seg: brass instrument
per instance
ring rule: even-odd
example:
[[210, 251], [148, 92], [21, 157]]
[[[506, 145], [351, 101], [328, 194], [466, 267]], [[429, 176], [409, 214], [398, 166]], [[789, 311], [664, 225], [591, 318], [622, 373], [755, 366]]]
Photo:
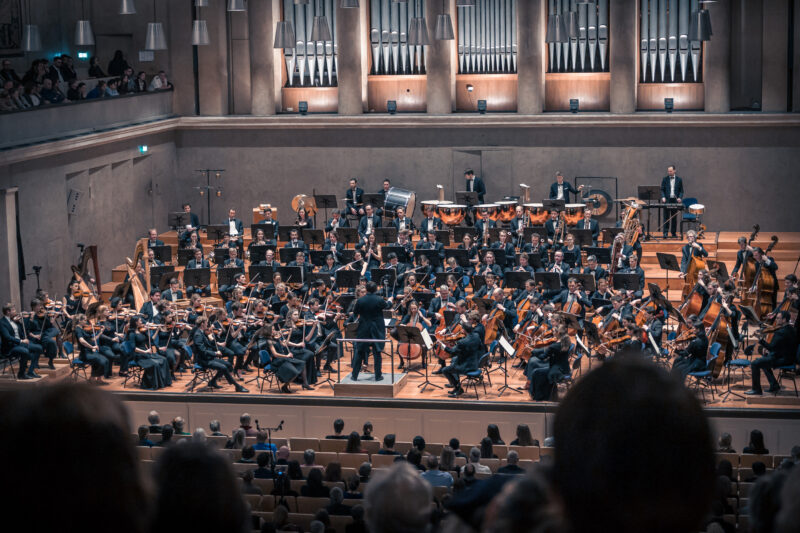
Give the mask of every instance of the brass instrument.
[[638, 239], [641, 233], [641, 225], [636, 216], [641, 207], [635, 202], [632, 202], [627, 205], [622, 224], [624, 239], [624, 243], [629, 246], [632, 246]]
[[566, 228], [566, 222], [565, 217], [563, 212], [561, 212], [558, 217], [558, 221], [555, 230], [554, 237], [554, 241], [560, 244], [564, 244], [564, 239]]

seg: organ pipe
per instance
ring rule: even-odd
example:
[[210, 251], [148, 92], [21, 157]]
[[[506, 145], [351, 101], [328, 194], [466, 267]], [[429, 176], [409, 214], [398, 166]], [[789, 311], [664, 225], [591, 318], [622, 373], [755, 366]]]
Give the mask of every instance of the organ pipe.
[[[694, 81], [699, 81], [701, 42], [689, 41], [688, 34], [691, 11], [698, 9], [698, 0], [640, 0], [640, 47], [641, 81], [667, 83]], [[688, 71], [690, 58], [692, 72]]]

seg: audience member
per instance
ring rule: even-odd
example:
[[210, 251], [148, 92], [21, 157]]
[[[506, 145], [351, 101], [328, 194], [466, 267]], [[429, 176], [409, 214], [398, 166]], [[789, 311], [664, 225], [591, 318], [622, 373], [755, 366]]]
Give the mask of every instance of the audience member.
[[303, 466], [306, 466], [316, 468], [324, 469], [325, 468], [321, 465], [316, 464], [315, 460], [316, 456], [316, 452], [312, 449], [306, 449], [303, 454], [303, 459], [304, 463]]
[[439, 469], [439, 457], [431, 455], [426, 458], [427, 470], [421, 474], [422, 478], [435, 487], [452, 487], [453, 482], [453, 478], [450, 473]]
[[41, 97], [44, 102], [51, 104], [57, 104], [65, 101], [65, 97], [49, 77], [45, 79], [42, 85], [41, 93]]
[[290, 456], [290, 451], [287, 446], [281, 446], [276, 453], [276, 465], [288, 465], [288, 461]]
[[406, 459], [408, 463], [409, 463], [417, 469], [424, 472], [426, 469], [426, 467], [422, 465], [422, 455], [420, 451], [416, 448], [412, 447], [406, 455]]
[[501, 439], [499, 429], [496, 424], [489, 424], [487, 427], [487, 436], [491, 441], [492, 445], [505, 445], [504, 441]]
[[274, 481], [274, 487], [271, 493], [273, 495], [281, 497], [281, 502], [284, 502], [283, 497], [297, 497], [299, 494], [295, 491], [291, 489], [291, 483], [289, 477], [281, 473], [278, 473]]
[[333, 487], [330, 491], [330, 502], [326, 509], [330, 516], [350, 516], [351, 507], [343, 504], [344, 494], [340, 487]]
[[765, 446], [763, 433], [759, 430], [756, 429], [751, 431], [749, 444], [743, 449], [742, 453], [747, 454], [752, 454], [765, 455], [769, 454], [769, 450]]
[[372, 471], [372, 467], [369, 462], [365, 462], [360, 465], [358, 471], [359, 479], [361, 483], [367, 483], [370, 479]]
[[455, 461], [456, 456], [453, 450], [450, 446], [445, 445], [442, 450], [439, 460], [439, 466], [440, 470], [444, 472], [455, 473], [456, 476], [458, 476], [460, 470]]
[[481, 441], [480, 446], [481, 458], [498, 458], [493, 452], [493, 444], [491, 438], [485, 436]]
[[253, 437], [257, 436], [257, 430], [251, 426], [251, 415], [248, 413], [243, 413], [240, 417], [240, 428], [244, 430], [247, 437]]
[[219, 421], [217, 420], [212, 420], [209, 424], [209, 429], [211, 432], [211, 436], [220, 436], [227, 437], [227, 435], [220, 432], [220, 428], [221, 426]]
[[325, 469], [324, 481], [329, 482], [342, 482], [342, 470], [341, 463], [333, 461], [329, 463]]
[[296, 460], [289, 460], [287, 466], [286, 474], [290, 480], [303, 480], [304, 478], [302, 470], [298, 461]]
[[756, 461], [751, 465], [752, 475], [744, 477], [744, 482], [756, 482], [760, 478], [764, 476], [767, 472], [765, 463], [761, 461]]
[[162, 432], [162, 427], [160, 423], [160, 416], [158, 412], [152, 409], [149, 413], [147, 418], [149, 426], [148, 427], [149, 432], [156, 434]]
[[514, 450], [510, 450], [507, 455], [507, 464], [503, 466], [498, 469], [498, 473], [503, 474], [510, 474], [515, 475], [520, 474], [524, 474], [525, 470], [518, 465], [519, 459], [519, 454]]
[[385, 435], [383, 439], [383, 446], [378, 452], [378, 454], [385, 455], [400, 455], [400, 453], [394, 449], [395, 443], [395, 434], [390, 434]]
[[237, 429], [233, 431], [231, 438], [230, 438], [225, 445], [225, 449], [242, 449], [245, 444], [245, 431], [241, 429]]
[[460, 479], [464, 484], [467, 488], [476, 483], [477, 483], [478, 479], [476, 477], [476, 468], [475, 463], [467, 463], [462, 469]]
[[168, 90], [173, 88], [173, 85], [168, 80], [165, 71], [161, 70], [156, 76], [154, 76], [148, 88], [148, 91]]
[[206, 445], [207, 441], [207, 434], [203, 428], [196, 428], [196, 429], [192, 436], [192, 441], [201, 443]]
[[356, 474], [352, 474], [346, 481], [346, 486], [347, 490], [344, 494], [344, 499], [363, 499], [363, 494], [359, 490], [360, 482], [360, 477]]
[[109, 62], [108, 67], [108, 76], [120, 76], [124, 73], [126, 69], [130, 68], [127, 62], [124, 58], [122, 50], [116, 50], [114, 54], [113, 59]]
[[137, 446], [146, 446], [151, 447], [155, 445], [148, 437], [149, 433], [148, 427], [144, 425], [140, 425], [137, 432], [138, 434], [138, 441]]
[[286, 506], [282, 505], [278, 505], [273, 512], [272, 522], [264, 524], [261, 529], [261, 533], [273, 533], [281, 531], [294, 532], [301, 532], [302, 528], [296, 524], [289, 522], [289, 512]]
[[729, 433], [725, 432], [720, 435], [718, 442], [718, 446], [717, 453], [737, 453], [731, 446], [732, 442], [732, 437]]
[[449, 442], [449, 446], [453, 449], [453, 451], [456, 457], [466, 457], [466, 453], [465, 455], [460, 449], [460, 441], [456, 438], [451, 438]]
[[420, 452], [420, 454], [428, 454], [425, 451], [426, 443], [423, 437], [418, 435], [413, 438], [412, 443], [412, 447]]
[[90, 78], [102, 78], [107, 76], [103, 71], [99, 65], [99, 60], [96, 56], [90, 57], [90, 65], [89, 69], [88, 74]]
[[470, 449], [469, 455], [468, 462], [461, 470], [463, 474], [467, 465], [472, 465], [476, 473], [486, 474], [490, 474], [491, 472], [490, 468], [486, 465], [480, 464], [481, 454], [481, 450], [475, 447]]
[[256, 486], [252, 483], [254, 476], [252, 471], [248, 470], [241, 474], [242, 482], [242, 491], [244, 494], [263, 495], [263, 491], [260, 487]]
[[797, 533], [800, 522], [800, 468], [794, 468], [785, 476], [787, 476], [781, 492], [780, 510], [775, 518], [775, 533]]
[[97, 85], [86, 94], [86, 99], [90, 99], [103, 98], [107, 96], [106, 92], [106, 88], [107, 84], [105, 80], [98, 80]]
[[22, 83], [22, 80], [11, 66], [11, 61], [5, 58], [2, 62], [2, 70], [0, 70], [0, 81], [6, 82], [7, 81], [11, 81], [17, 83]]
[[259, 451], [263, 450], [278, 451], [275, 445], [267, 442], [268, 435], [266, 431], [262, 430], [258, 430], [256, 434], [256, 443], [253, 447], [254, 449]]
[[368, 453], [361, 446], [361, 439], [358, 432], [354, 431], [350, 433], [347, 439], [347, 444], [345, 449], [345, 453]]
[[182, 417], [178, 416], [173, 419], [172, 424], [176, 434], [181, 435], [189, 435], [189, 433], [185, 431], [185, 422]]
[[326, 439], [341, 439], [343, 440], [348, 438], [347, 436], [342, 434], [344, 427], [344, 421], [341, 419], [336, 419], [333, 424], [334, 434], [326, 436]]
[[515, 477], [512, 481], [505, 483], [500, 491], [492, 500], [485, 512], [483, 521], [483, 533], [523, 532], [542, 533], [562, 533], [564, 529], [544, 468], [535, 468], [532, 475]]
[[253, 472], [255, 478], [262, 479], [270, 479], [274, 478], [272, 470], [269, 468], [270, 462], [270, 454], [265, 452], [257, 454], [256, 462], [258, 466]]
[[308, 497], [330, 497], [330, 489], [323, 484], [323, 474], [321, 469], [312, 469], [309, 473], [305, 485], [302, 485], [300, 495]]
[[[367, 528], [371, 533], [392, 533], [408, 531], [426, 531], [430, 526], [432, 491], [430, 485], [423, 480], [412, 466], [401, 462], [393, 465], [386, 475], [378, 477], [370, 482], [365, 495], [366, 520]], [[403, 495], [402, 499], [396, 496]]]
[[363, 505], [355, 505], [351, 510], [351, 514], [353, 518], [353, 522], [347, 525], [345, 531], [347, 533], [367, 533], [366, 523], [364, 519], [365, 513]]
[[363, 424], [361, 440], [375, 440], [375, 438], [372, 434], [373, 430], [373, 426], [371, 422], [368, 421]]
[[[749, 515], [750, 533], [774, 533], [776, 522], [781, 509], [781, 493], [788, 476], [787, 472], [775, 472], [769, 475], [761, 477], [750, 490], [748, 507]], [[797, 531], [799, 522], [795, 522], [793, 531]]]
[[252, 445], [247, 445], [242, 448], [242, 453], [241, 458], [236, 462], [247, 464], [256, 464], [255, 455], [255, 451]]
[[512, 446], [539, 446], [538, 440], [532, 438], [531, 432], [529, 426], [525, 424], [518, 424], [516, 431], [516, 438], [509, 444]]
[[162, 440], [158, 444], [158, 446], [165, 446], [173, 444], [172, 437], [175, 432], [173, 427], [169, 424], [165, 424], [162, 428]]

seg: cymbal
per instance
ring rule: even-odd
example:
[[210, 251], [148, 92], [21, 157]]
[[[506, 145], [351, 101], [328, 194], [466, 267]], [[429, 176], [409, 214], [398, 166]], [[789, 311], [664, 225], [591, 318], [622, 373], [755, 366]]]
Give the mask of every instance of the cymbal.
[[305, 208], [308, 216], [313, 216], [316, 212], [317, 208], [316, 204], [316, 200], [312, 197], [304, 194], [299, 194], [294, 197], [291, 202], [291, 207], [296, 213], [301, 207]]
[[620, 203], [627, 202], [637, 202], [639, 198], [633, 197], [629, 197], [625, 198], [621, 198], [615, 199], [612, 201]]

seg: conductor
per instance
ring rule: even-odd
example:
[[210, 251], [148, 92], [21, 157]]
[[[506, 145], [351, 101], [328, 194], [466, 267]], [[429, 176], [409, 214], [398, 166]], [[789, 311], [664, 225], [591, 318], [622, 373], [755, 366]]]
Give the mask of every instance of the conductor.
[[385, 325], [383, 315], [383, 310], [392, 306], [391, 299], [385, 300], [376, 294], [378, 285], [374, 282], [368, 282], [366, 286], [367, 294], [356, 301], [353, 313], [358, 322], [358, 326], [356, 334], [359, 339], [374, 339], [381, 342], [362, 342], [356, 343], [355, 352], [352, 368], [352, 380], [356, 381], [362, 365], [362, 361], [366, 358], [371, 348], [374, 356], [375, 381], [382, 381], [381, 368], [381, 353], [384, 345], [385, 335]]

